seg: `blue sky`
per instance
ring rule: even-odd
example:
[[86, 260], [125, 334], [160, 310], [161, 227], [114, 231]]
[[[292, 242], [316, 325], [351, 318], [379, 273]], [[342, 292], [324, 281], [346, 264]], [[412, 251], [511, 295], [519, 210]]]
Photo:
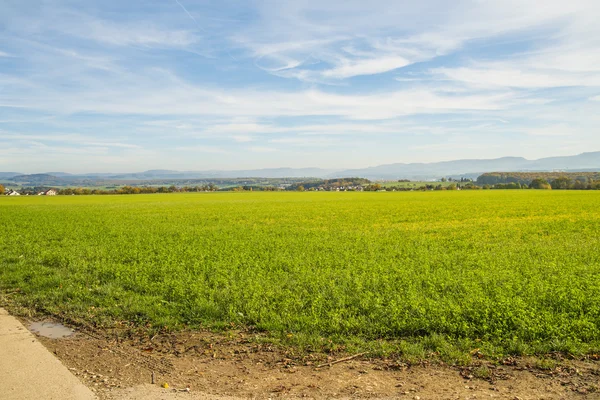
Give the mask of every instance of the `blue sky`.
[[465, 158], [491, 158], [509, 155], [535, 158], [600, 150], [600, 2], [596, 0], [446, 1], [430, 0], [410, 1], [298, 0], [294, 1], [102, 0], [0, 0], [0, 171], [126, 172], [153, 169], [203, 170], [288, 167], [356, 168], [396, 162], [428, 162]]

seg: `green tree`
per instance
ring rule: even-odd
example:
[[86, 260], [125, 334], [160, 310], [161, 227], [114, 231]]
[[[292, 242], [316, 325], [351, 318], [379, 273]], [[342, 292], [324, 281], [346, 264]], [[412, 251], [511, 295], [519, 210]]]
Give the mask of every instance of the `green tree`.
[[579, 180], [576, 180], [574, 184], [572, 186], [573, 189], [580, 190], [584, 190], [588, 188], [588, 184]]
[[297, 191], [305, 191], [305, 189], [303, 185], [300, 185], [297, 187]]
[[530, 187], [532, 189], [536, 189], [551, 190], [552, 186], [544, 179], [540, 178], [536, 178], [531, 182]]
[[569, 177], [565, 176], [561, 176], [561, 177], [554, 179], [551, 183], [552, 189], [570, 189], [573, 185], [572, 181]]

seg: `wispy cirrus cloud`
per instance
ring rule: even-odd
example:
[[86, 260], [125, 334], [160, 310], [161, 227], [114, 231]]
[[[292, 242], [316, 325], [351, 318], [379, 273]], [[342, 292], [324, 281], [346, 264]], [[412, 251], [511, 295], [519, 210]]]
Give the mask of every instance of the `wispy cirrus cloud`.
[[322, 76], [326, 78], [335, 78], [342, 79], [357, 76], [378, 74], [390, 71], [409, 65], [410, 61], [402, 57], [392, 56], [386, 56], [378, 58], [349, 61], [344, 60], [334, 68], [323, 71]]
[[530, 66], [508, 63], [493, 63], [470, 67], [446, 68], [433, 68], [432, 73], [449, 80], [483, 88], [519, 88], [534, 89], [568, 87], [566, 86], [595, 87], [600, 86], [600, 68], [596, 71], [581, 73], [575, 73], [552, 68], [550, 63], [546, 68], [535, 68]]
[[53, 142], [66, 143], [73, 145], [79, 145], [103, 147], [111, 148], [109, 147], [136, 149], [141, 148], [140, 145], [122, 142], [107, 141], [100, 137], [91, 137], [86, 135], [76, 134], [57, 134], [53, 133], [35, 134], [26, 134], [10, 132], [5, 132], [0, 129], [0, 140], [4, 140], [19, 141], [31, 143]]
[[[589, 20], [590, 9], [597, 11], [597, 7], [592, 0], [576, 1], [568, 4], [553, 0], [541, 11], [536, 1], [504, 2], [482, 2], [470, 1], [458, 3], [449, 9], [435, 0], [418, 4], [393, 4], [376, 1], [368, 4], [352, 1], [344, 3], [344, 11], [340, 12], [338, 4], [313, 1], [274, 4], [270, 2], [259, 2], [260, 17], [255, 28], [252, 24], [235, 37], [237, 44], [248, 49], [261, 60], [261, 65], [271, 63], [273, 67], [265, 69], [277, 75], [311, 81], [341, 79], [387, 72], [419, 62], [430, 60], [461, 49], [471, 42], [520, 34], [535, 36], [536, 29], [544, 33], [552, 29], [559, 38], [566, 34], [583, 37], [588, 31], [577, 27], [585, 20]], [[398, 30], [398, 21], [402, 21], [402, 28]], [[444, 12], [435, 13], [436, 8]], [[321, 66], [315, 70], [314, 64]]]
[[[336, 116], [359, 120], [370, 119], [383, 119], [415, 114], [438, 113], [479, 110], [500, 110], [507, 107], [512, 96], [509, 92], [499, 94], [485, 95], [448, 96], [425, 90], [419, 90], [388, 92], [375, 95], [366, 95], [344, 96], [323, 91], [312, 90], [291, 94], [284, 92], [264, 92], [244, 91], [224, 94], [217, 91], [209, 91], [188, 89], [184, 91], [168, 90], [156, 95], [138, 98], [127, 92], [112, 92], [100, 97], [64, 95], [62, 104], [53, 104], [52, 98], [28, 99], [14, 105], [63, 113], [100, 112], [106, 114], [129, 114], [152, 115], [167, 113], [171, 115], [221, 115], [272, 116]], [[263, 98], [258, 103], [256, 98]]]
[[[139, 12], [132, 14], [133, 18], [121, 18], [118, 12], [106, 12], [98, 15], [98, 8], [90, 7], [91, 3], [83, 3], [78, 7], [69, 7], [67, 2], [57, 1], [42, 2], [34, 1], [24, 1], [22, 6], [28, 9], [26, 13], [18, 6], [11, 6], [9, 2], [5, 18], [8, 32], [19, 37], [41, 40], [56, 39], [52, 42], [63, 42], [68, 39], [87, 40], [104, 45], [119, 46], [175, 47], [182, 48], [193, 44], [199, 41], [199, 34], [195, 30], [183, 28], [174, 24], [168, 13], [164, 18], [158, 18], [154, 15], [144, 12], [142, 4], [137, 5]], [[51, 24], [45, 23], [52, 20]], [[110, 2], [106, 5], [111, 6]]]

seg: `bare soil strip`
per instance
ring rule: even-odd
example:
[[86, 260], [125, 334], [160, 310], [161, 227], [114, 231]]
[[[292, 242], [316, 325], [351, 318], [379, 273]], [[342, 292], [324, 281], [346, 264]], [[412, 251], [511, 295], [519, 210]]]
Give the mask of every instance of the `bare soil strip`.
[[[592, 360], [555, 359], [542, 363], [538, 360], [525, 358], [515, 359], [509, 358], [499, 363], [477, 360], [469, 368], [426, 363], [409, 365], [390, 359], [370, 359], [365, 355], [335, 363], [349, 355], [294, 354], [293, 350], [259, 343], [246, 333], [239, 332], [226, 335], [207, 332], [189, 332], [145, 338], [120, 338], [100, 332], [94, 332], [61, 339], [40, 338], [43, 344], [102, 399], [151, 399], [306, 398], [374, 398], [429, 399], [568, 399], [572, 398], [599, 399], [600, 362]], [[332, 364], [321, 368], [316, 367], [322, 364]], [[151, 385], [153, 373], [156, 384]]]

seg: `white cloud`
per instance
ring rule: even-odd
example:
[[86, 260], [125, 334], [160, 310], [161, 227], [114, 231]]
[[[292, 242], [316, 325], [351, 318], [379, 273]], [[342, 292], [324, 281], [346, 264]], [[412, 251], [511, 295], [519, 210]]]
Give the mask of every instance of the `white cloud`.
[[239, 143], [246, 143], [251, 142], [255, 140], [252, 136], [244, 135], [235, 135], [231, 138], [235, 141]]
[[250, 151], [256, 153], [268, 153], [277, 151], [278, 150], [272, 147], [262, 146], [252, 146], [247, 149]]
[[409, 65], [409, 61], [402, 57], [387, 56], [379, 58], [354, 61], [347, 61], [342, 64], [332, 69], [327, 70], [322, 73], [323, 77], [328, 77], [341, 79], [361, 75], [371, 75], [386, 72]]
[[[589, 38], [590, 29], [595, 30], [593, 22], [598, 10], [598, 3], [593, 0], [575, 0], [571, 2], [548, 0], [541, 9], [537, 0], [480, 2], [475, 0], [449, 4], [435, 0], [408, 4], [374, 0], [367, 3], [359, 1], [329, 2], [306, 0], [299, 2], [259, 2], [260, 17], [251, 27], [234, 36], [236, 43], [248, 49], [261, 60], [260, 65], [273, 64], [267, 70], [279, 76], [288, 77], [314, 82], [387, 72], [400, 67], [428, 60], [454, 51], [473, 41], [500, 37], [519, 33], [535, 37], [536, 32], [551, 28], [555, 37], [550, 36], [549, 40], [559, 40], [567, 35], [570, 42]], [[580, 49], [579, 59], [587, 59], [588, 65], [596, 65], [597, 52], [589, 52], [589, 47]], [[556, 60], [557, 64], [580, 65], [566, 56]], [[319, 63], [326, 68], [315, 69], [310, 66]]]
[[180, 48], [184, 48], [198, 42], [198, 36], [191, 31], [178, 29], [172, 29], [155, 25], [151, 23], [127, 23], [116, 24], [112, 22], [92, 18], [85, 16], [81, 16], [81, 22], [62, 25], [57, 24], [54, 28], [63, 34], [95, 41], [105, 45], [120, 46], [140, 46], [166, 48], [171, 47]]
[[75, 8], [68, 8], [65, 3], [57, 2], [46, 2], [35, 7], [29, 5], [19, 12], [9, 13], [7, 27], [11, 33], [28, 38], [33, 38], [55, 44], [69, 38], [84, 39], [111, 46], [134, 46], [167, 48], [171, 47], [184, 48], [197, 43], [200, 39], [196, 29], [183, 29], [176, 27], [168, 16], [159, 14], [160, 18], [149, 16], [143, 12], [143, 4], [140, 4], [140, 13], [129, 14], [129, 18], [123, 18], [113, 13], [100, 13], [101, 8], [96, 7], [86, 12], [85, 3]]
[[[31, 143], [17, 143], [10, 141], [5, 143], [0, 142], [4, 156], [0, 160], [0, 164], [9, 169], [25, 173], [38, 173], [48, 171], [61, 171], [78, 173], [93, 172], [128, 172], [138, 169], [142, 166], [148, 167], [153, 165], [159, 154], [152, 151], [139, 149], [124, 149], [116, 150], [105, 147], [59, 146], [50, 146]], [[165, 153], [161, 152], [161, 158]]]
[[177, 146], [174, 150], [180, 151], [198, 153], [221, 154], [229, 154], [230, 152], [224, 148], [216, 146], [206, 145], [194, 145], [192, 146]]
[[568, 137], [572, 135], [579, 130], [575, 127], [562, 124], [558, 124], [560, 125], [547, 126], [527, 129], [523, 130], [524, 133], [531, 136], [546, 137]]
[[118, 25], [104, 21], [98, 20], [91, 20], [86, 25], [86, 29], [78, 29], [68, 32], [76, 36], [86, 37], [107, 44], [119, 46], [131, 46], [135, 45], [150, 46], [181, 47], [185, 47], [197, 42], [198, 38], [192, 32], [183, 30], [172, 30], [154, 26], [149, 26], [145, 24], [133, 25]]
[[[205, 129], [207, 132], [219, 134], [218, 133], [230, 134], [237, 133], [243, 134], [252, 133], [263, 133], [271, 128], [262, 124], [248, 122], [243, 123], [235, 123], [219, 124], [213, 125]], [[250, 136], [238, 136], [241, 138], [247, 138]], [[236, 100], [229, 99], [230, 103]]]
[[[97, 113], [111, 115], [123, 115], [128, 114], [152, 116], [162, 115], [179, 116], [203, 115], [208, 116], [269, 117], [278, 116], [336, 116], [359, 120], [394, 118], [400, 116], [428, 113], [440, 113], [479, 110], [498, 110], [508, 107], [516, 97], [509, 91], [479, 94], [463, 93], [438, 93], [435, 89], [415, 88], [400, 90], [389, 89], [368, 94], [339, 94], [334, 91], [314, 89], [293, 92], [277, 90], [241, 89], [224, 90], [188, 83], [170, 72], [155, 69], [100, 79], [85, 76], [77, 78], [79, 85], [65, 92], [61, 87], [53, 87], [52, 82], [40, 82], [41, 87], [31, 90], [13, 91], [9, 93], [0, 93], [0, 104], [9, 104], [14, 107], [25, 107], [45, 112], [66, 114], [79, 113]], [[264, 130], [263, 126], [257, 126], [252, 123], [234, 123], [211, 127], [212, 131], [237, 134], [248, 134]]]
[[27, 134], [7, 132], [0, 130], [0, 139], [5, 139], [13, 141], [20, 141], [30, 143], [35, 143], [41, 146], [48, 146], [42, 142], [58, 142], [73, 145], [78, 145], [82, 146], [95, 147], [139, 149], [141, 146], [135, 144], [111, 141], [107, 141], [97, 137], [78, 134], [57, 134], [53, 133], [35, 134]]
[[268, 140], [271, 143], [296, 146], [319, 147], [328, 147], [334, 145], [340, 144], [340, 141], [335, 139], [330, 138], [318, 137], [299, 137], [287, 137]]
[[143, 121], [143, 125], [161, 127], [159, 128], [164, 128], [180, 130], [186, 130], [194, 128], [192, 125], [186, 122], [183, 122], [179, 120], [151, 120], [149, 121]]
[[536, 69], [523, 65], [511, 66], [504, 63], [493, 63], [474, 67], [442, 68], [437, 68], [432, 70], [433, 74], [441, 75], [450, 80], [461, 82], [478, 87], [487, 88], [493, 87], [498, 88], [547, 88], [573, 86], [600, 86], [600, 70], [594, 73], [578, 74], [555, 70], [549, 68], [543, 69]]

